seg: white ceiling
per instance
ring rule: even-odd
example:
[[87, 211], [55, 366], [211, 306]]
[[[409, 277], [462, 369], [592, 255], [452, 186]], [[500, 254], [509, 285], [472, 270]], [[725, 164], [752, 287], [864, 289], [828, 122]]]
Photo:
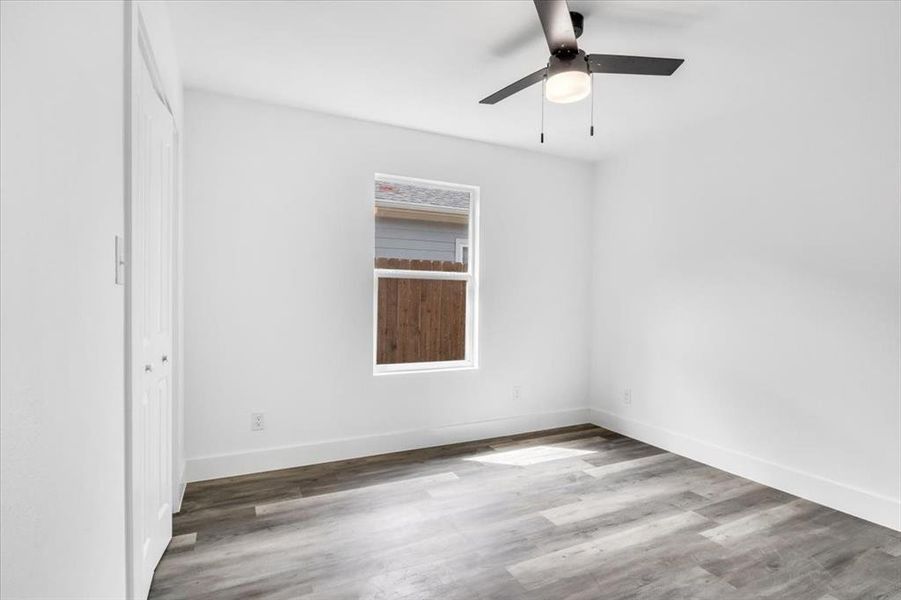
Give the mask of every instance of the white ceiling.
[[299, 2], [181, 0], [169, 2], [186, 87], [206, 89], [324, 112], [594, 161], [641, 136], [681, 126], [760, 95], [759, 84], [784, 67], [785, 50], [803, 46], [806, 17], [817, 10], [815, 3], [678, 2], [671, 0], [634, 2], [571, 0], [570, 7], [587, 15], [580, 47], [589, 52], [681, 57], [687, 61], [671, 78], [612, 75], [595, 76], [595, 138], [588, 137], [589, 102], [545, 106], [546, 144], [538, 145], [540, 86], [535, 86], [493, 106], [477, 104], [479, 99], [544, 65], [548, 53], [532, 1], [359, 1]]

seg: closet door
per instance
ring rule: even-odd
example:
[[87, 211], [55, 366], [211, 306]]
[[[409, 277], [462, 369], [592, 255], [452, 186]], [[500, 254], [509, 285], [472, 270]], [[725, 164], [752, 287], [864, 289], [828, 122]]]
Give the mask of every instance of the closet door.
[[156, 91], [146, 60], [136, 60], [134, 64], [132, 151], [132, 194], [130, 246], [132, 392], [131, 403], [131, 446], [133, 593], [136, 598], [146, 598], [155, 568], [172, 536], [172, 359], [173, 267], [174, 146], [175, 134], [172, 116]]

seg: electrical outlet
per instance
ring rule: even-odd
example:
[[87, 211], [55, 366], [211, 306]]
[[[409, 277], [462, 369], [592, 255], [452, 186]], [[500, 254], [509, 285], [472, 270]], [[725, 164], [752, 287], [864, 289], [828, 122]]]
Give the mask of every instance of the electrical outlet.
[[623, 399], [624, 404], [629, 405], [633, 404], [632, 403], [632, 392], [630, 388], [626, 388], [624, 392]]
[[264, 413], [251, 413], [251, 431], [260, 431], [264, 430]]
[[521, 386], [517, 385], [514, 385], [512, 389], [512, 399], [515, 401], [521, 400], [522, 392]]

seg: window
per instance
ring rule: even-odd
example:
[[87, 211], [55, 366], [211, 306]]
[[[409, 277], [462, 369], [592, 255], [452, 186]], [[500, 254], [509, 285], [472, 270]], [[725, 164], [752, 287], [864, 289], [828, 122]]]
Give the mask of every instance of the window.
[[477, 367], [477, 280], [477, 222], [479, 191], [477, 187], [402, 177], [376, 174], [374, 184], [374, 373], [378, 374]]

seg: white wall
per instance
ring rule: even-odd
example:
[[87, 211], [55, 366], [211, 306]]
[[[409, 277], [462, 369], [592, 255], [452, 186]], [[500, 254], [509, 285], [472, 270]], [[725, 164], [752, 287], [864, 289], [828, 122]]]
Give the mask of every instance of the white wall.
[[[124, 232], [124, 97], [126, 13], [122, 2], [4, 2], [0, 5], [2, 30], [0, 188], [2, 263], [0, 292], [2, 413], [2, 532], [0, 582], [3, 598], [122, 598], [125, 593], [124, 289], [114, 285], [114, 236]], [[182, 90], [165, 3], [135, 2], [142, 10], [165, 88], [180, 123], [182, 112]], [[173, 439], [176, 465], [183, 464], [180, 437]]]
[[123, 234], [123, 128], [124, 16], [121, 2], [5, 2], [0, 3], [0, 302], [0, 523], [0, 586], [4, 598], [122, 598], [125, 592], [123, 288], [114, 285], [114, 236]]
[[[593, 240], [591, 395], [599, 423], [826, 504], [901, 529], [901, 424], [899, 285], [899, 146], [899, 3], [816, 4], [809, 30], [767, 33], [766, 53], [782, 57], [745, 74], [763, 84], [750, 100], [735, 98], [732, 110], [639, 144], [598, 168]], [[779, 11], [806, 10], [802, 4], [780, 6]], [[632, 389], [632, 405], [623, 403], [624, 389]]]
[[[589, 165], [522, 151], [194, 91], [186, 93], [186, 278], [186, 442], [189, 480], [444, 442], [500, 432], [580, 422], [587, 419], [587, 302], [588, 216], [593, 174]], [[373, 175], [377, 172], [481, 185], [481, 367], [475, 371], [379, 376], [372, 375]], [[250, 432], [250, 412], [265, 412], [266, 431]], [[512, 399], [512, 386], [522, 385], [521, 400]]]

